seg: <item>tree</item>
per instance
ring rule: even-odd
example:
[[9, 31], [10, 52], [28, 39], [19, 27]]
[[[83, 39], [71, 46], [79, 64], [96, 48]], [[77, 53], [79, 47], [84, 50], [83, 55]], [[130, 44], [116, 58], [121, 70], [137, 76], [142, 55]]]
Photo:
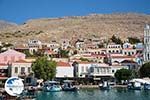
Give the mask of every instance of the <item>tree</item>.
[[51, 60], [49, 61], [48, 62], [47, 57], [39, 57], [32, 65], [32, 69], [34, 73], [36, 78], [41, 79], [41, 78], [45, 80], [51, 80], [55, 77], [56, 73], [56, 65], [57, 63], [56, 62]]
[[131, 76], [132, 75], [131, 70], [126, 69], [122, 68], [124, 69], [117, 70], [115, 74], [115, 78], [120, 82], [122, 81], [120, 80], [129, 80]]
[[142, 42], [139, 40], [141, 39], [139, 39], [136, 37], [128, 37], [129, 43], [134, 44]]
[[114, 34], [111, 38], [112, 42], [116, 43], [117, 44], [123, 44], [122, 40], [118, 37], [118, 39]]
[[140, 73], [140, 77], [150, 77], [150, 62], [146, 62], [148, 63], [143, 64], [139, 71]]

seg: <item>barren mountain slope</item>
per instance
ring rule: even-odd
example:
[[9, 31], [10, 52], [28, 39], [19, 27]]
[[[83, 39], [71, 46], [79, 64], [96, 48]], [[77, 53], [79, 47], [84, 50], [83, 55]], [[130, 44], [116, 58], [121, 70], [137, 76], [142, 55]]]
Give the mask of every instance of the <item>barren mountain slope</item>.
[[73, 36], [82, 37], [88, 37], [93, 35], [98, 36], [102, 36], [108, 38], [115, 34], [122, 38], [123, 39], [127, 38], [129, 36], [143, 37], [143, 30], [144, 26], [146, 23], [150, 23], [150, 15], [138, 14], [128, 13], [130, 14], [95, 14], [87, 16], [75, 16], [71, 17], [55, 18], [48, 18], [36, 19], [30, 20], [25, 23], [22, 25], [15, 26], [15, 28], [5, 28], [5, 30], [1, 30], [1, 27], [0, 30], [0, 37], [1, 41], [14, 41], [12, 42], [19, 41], [25, 41], [26, 39], [37, 38], [44, 41], [49, 41], [52, 39], [56, 39], [60, 40], [62, 38], [72, 38]]

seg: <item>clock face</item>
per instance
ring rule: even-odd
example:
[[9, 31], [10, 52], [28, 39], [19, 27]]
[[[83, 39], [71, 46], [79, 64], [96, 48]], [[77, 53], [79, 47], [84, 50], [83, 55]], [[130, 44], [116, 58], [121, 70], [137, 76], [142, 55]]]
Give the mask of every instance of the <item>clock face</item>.
[[23, 80], [17, 77], [11, 77], [10, 79], [9, 77], [5, 83], [5, 90], [8, 94], [12, 96], [16, 96], [20, 95], [23, 91], [24, 89], [24, 85], [22, 81]]

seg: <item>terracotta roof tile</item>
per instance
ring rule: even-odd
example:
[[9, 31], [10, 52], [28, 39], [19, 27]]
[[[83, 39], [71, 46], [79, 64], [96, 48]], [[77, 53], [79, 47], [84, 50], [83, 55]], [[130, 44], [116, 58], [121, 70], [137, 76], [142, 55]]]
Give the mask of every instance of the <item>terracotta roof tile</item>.
[[59, 66], [67, 67], [71, 67], [69, 63], [67, 62], [63, 62], [59, 61], [61, 62], [57, 62], [57, 66], [58, 66], [61, 67]]

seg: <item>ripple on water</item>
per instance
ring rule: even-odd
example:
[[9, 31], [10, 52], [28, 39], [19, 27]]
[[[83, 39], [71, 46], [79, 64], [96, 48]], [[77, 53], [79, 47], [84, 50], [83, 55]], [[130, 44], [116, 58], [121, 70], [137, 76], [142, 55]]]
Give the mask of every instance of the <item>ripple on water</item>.
[[36, 100], [150, 100], [150, 91], [139, 91], [133, 90], [121, 89], [117, 88], [119, 89], [112, 89], [107, 91], [103, 91], [98, 89], [82, 89], [76, 92], [62, 92], [64, 91], [60, 92], [39, 92], [38, 91], [37, 98]]

